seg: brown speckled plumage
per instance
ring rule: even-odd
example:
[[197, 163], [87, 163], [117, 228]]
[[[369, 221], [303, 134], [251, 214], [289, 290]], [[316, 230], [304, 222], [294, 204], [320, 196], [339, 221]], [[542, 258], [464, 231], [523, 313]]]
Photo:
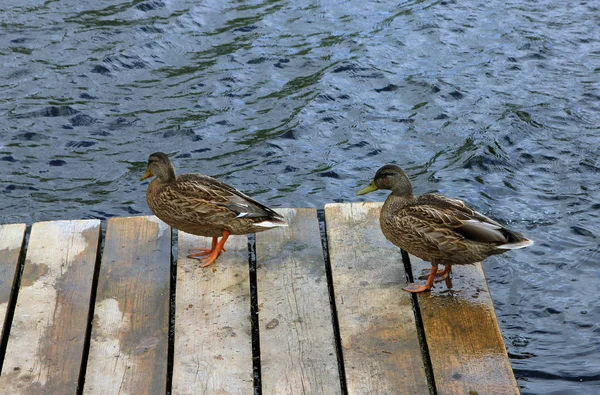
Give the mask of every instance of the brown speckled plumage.
[[[413, 195], [410, 180], [401, 169], [393, 165], [387, 165], [378, 170], [372, 183], [358, 193], [363, 194], [379, 189], [388, 189], [392, 191], [383, 205], [380, 216], [380, 226], [385, 237], [397, 246], [411, 254], [431, 263], [434, 269], [441, 263], [449, 273], [451, 265], [470, 264], [481, 261], [492, 255], [501, 254], [508, 250], [526, 247], [534, 243], [517, 233], [504, 227], [495, 221], [469, 208], [462, 201], [437, 194], [428, 194], [417, 197]], [[425, 290], [418, 286], [419, 292]], [[432, 270], [433, 277], [436, 271]]]
[[[176, 176], [174, 168], [166, 154], [158, 152], [151, 155], [148, 160], [148, 170], [142, 179], [157, 176], [149, 184], [146, 195], [148, 206], [155, 215], [169, 225], [182, 231], [199, 236], [213, 237], [213, 247], [210, 252], [214, 252], [217, 237], [224, 236], [225, 241], [229, 235], [237, 235], [260, 232], [278, 226], [287, 226], [287, 222], [279, 214], [228, 185], [208, 176], [200, 174], [185, 174]], [[201, 250], [207, 253], [194, 254], [190, 256], [209, 255], [209, 250]], [[215, 257], [206, 266], [214, 261]]]
[[[159, 218], [168, 224], [178, 229], [191, 234], [212, 237], [220, 237], [224, 229], [235, 235], [261, 232], [270, 228], [257, 226], [255, 224], [267, 221], [278, 222], [283, 219], [280, 215], [231, 187], [213, 178], [199, 174], [184, 174], [176, 177], [175, 181], [171, 183], [163, 183], [159, 178], [155, 178], [148, 186], [147, 195], [147, 202], [152, 212]], [[238, 217], [242, 212], [249, 213], [243, 217]]]

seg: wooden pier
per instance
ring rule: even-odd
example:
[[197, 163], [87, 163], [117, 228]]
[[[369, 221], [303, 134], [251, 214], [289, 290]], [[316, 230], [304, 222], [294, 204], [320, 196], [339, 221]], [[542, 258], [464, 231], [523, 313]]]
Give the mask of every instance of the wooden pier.
[[[104, 233], [99, 219], [33, 223], [28, 233], [25, 224], [0, 225], [0, 364], [0, 394], [260, 394], [514, 394], [519, 393], [496, 319], [491, 298], [481, 265], [455, 267], [451, 290], [445, 283], [437, 284], [432, 291], [414, 296], [400, 289], [407, 283], [401, 251], [386, 240], [378, 227], [379, 203], [327, 204], [320, 223], [316, 209], [279, 209], [290, 225], [251, 236], [232, 236], [217, 263], [203, 269], [196, 260], [186, 258], [188, 248], [208, 246], [211, 240], [179, 232], [172, 247], [172, 229], [154, 217], [109, 218]], [[429, 265], [411, 256], [415, 276]]]

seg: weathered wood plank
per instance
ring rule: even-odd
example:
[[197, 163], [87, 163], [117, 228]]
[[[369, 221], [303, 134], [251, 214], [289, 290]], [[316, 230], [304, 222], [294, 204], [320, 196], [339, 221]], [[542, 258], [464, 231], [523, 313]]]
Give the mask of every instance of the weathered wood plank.
[[76, 393], [83, 353], [100, 232], [100, 220], [79, 221], [59, 221], [35, 223], [32, 228], [5, 359], [0, 380], [0, 384], [6, 393], [59, 394]]
[[[16, 284], [14, 282], [16, 278], [17, 269], [22, 250], [25, 234], [26, 224], [10, 224], [8, 225], [0, 225], [0, 337], [4, 338], [5, 334], [4, 325], [9, 302], [14, 288]], [[0, 359], [3, 357], [0, 354]]]
[[325, 265], [316, 210], [312, 209], [281, 209], [276, 210], [285, 217], [289, 225], [285, 228], [279, 228], [256, 234], [257, 284], [258, 290], [261, 355], [262, 386], [264, 394], [335, 394], [341, 391]]
[[209, 267], [201, 269], [199, 260], [186, 258], [190, 248], [209, 248], [211, 239], [194, 236], [180, 231], [178, 235], [178, 251], [173, 379], [172, 394], [249, 394], [253, 393], [252, 341], [250, 315], [250, 296], [247, 236], [232, 236], [228, 239], [225, 252]]
[[154, 217], [109, 218], [98, 283], [87, 371], [84, 388], [84, 393], [105, 394], [164, 394], [166, 389], [169, 315], [170, 283], [171, 228]]
[[[519, 390], [512, 370], [497, 322], [492, 300], [480, 263], [474, 265], [454, 266], [450, 291], [446, 282], [436, 283], [431, 292], [418, 294], [418, 302], [423, 321], [436, 387], [438, 394], [518, 394]], [[430, 264], [411, 255], [411, 264], [416, 278], [422, 270], [430, 268]]]
[[340, 330], [348, 391], [352, 394], [425, 394], [429, 392], [416, 326], [410, 294], [401, 289], [405, 283], [405, 274], [400, 250], [385, 239], [379, 228], [380, 203], [354, 203], [350, 204], [329, 204], [325, 206], [325, 213], [328, 244]]

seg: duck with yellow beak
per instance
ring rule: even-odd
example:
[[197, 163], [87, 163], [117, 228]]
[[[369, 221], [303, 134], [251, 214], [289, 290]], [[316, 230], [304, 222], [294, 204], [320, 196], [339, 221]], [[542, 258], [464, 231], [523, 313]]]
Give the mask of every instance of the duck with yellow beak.
[[[381, 210], [380, 217], [380, 227], [385, 237], [395, 245], [423, 260], [431, 263], [431, 270], [424, 285], [409, 284], [403, 289], [413, 293], [431, 290], [436, 277], [440, 282], [451, 274], [452, 265], [463, 265], [482, 261], [492, 255], [501, 254], [509, 250], [532, 246], [534, 242], [524, 237], [519, 233], [508, 229], [497, 222], [470, 208], [460, 200], [449, 198], [439, 194], [427, 194], [420, 196], [414, 196], [409, 178], [400, 168], [394, 165], [385, 165], [377, 171], [373, 180], [368, 186], [358, 191], [356, 195], [363, 195], [380, 189], [391, 190]], [[438, 265], [444, 265], [444, 271], [438, 272]]]

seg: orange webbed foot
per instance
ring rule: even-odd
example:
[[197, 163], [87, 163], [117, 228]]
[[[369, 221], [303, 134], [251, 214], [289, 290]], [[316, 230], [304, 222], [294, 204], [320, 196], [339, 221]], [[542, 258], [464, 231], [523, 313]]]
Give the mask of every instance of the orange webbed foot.
[[402, 289], [404, 290], [411, 293], [417, 293], [429, 291], [431, 287], [427, 287], [427, 285], [419, 285], [412, 283], [410, 283], [405, 287]]
[[[195, 258], [212, 254], [214, 250], [214, 248], [209, 249], [199, 248], [193, 248], [189, 250], [188, 251], [188, 257], [191, 258]], [[226, 251], [225, 247], [221, 250], [226, 252]]]
[[[188, 258], [199, 259], [198, 257], [203, 257], [207, 255], [211, 255], [215, 250], [217, 246], [217, 242], [218, 238], [213, 236], [212, 241], [211, 247], [210, 249], [200, 248], [193, 248], [188, 251]], [[222, 251], [226, 251], [226, 249], [222, 247]]]
[[200, 261], [203, 263], [199, 266], [203, 268], [204, 268], [212, 264], [220, 255], [222, 251], [214, 251], [207, 257], [206, 257]]
[[430, 290], [433, 286], [434, 281], [437, 271], [437, 264], [433, 264], [431, 268], [429, 276], [428, 276], [426, 284], [420, 286], [413, 283], [409, 283], [403, 290], [413, 293], [417, 293], [424, 292]]
[[214, 251], [210, 249], [195, 248], [188, 250], [188, 258], [195, 258], [211, 254]]
[[[223, 251], [226, 251], [224, 247], [229, 235], [229, 231], [224, 231], [221, 239], [217, 244], [217, 238], [213, 236], [212, 246], [210, 250], [206, 249], [194, 249], [190, 250], [190, 254], [187, 257], [200, 260], [203, 263], [199, 266], [203, 268], [212, 264], [219, 256]], [[198, 250], [201, 252], [195, 253], [191, 253], [194, 250]], [[199, 257], [206, 256], [203, 258]]]
[[201, 259], [197, 257], [202, 257], [213, 253], [217, 245], [217, 237], [213, 237], [212, 240], [211, 247], [210, 249], [198, 248], [194, 248], [189, 250], [188, 253], [188, 258], [199, 259]]

